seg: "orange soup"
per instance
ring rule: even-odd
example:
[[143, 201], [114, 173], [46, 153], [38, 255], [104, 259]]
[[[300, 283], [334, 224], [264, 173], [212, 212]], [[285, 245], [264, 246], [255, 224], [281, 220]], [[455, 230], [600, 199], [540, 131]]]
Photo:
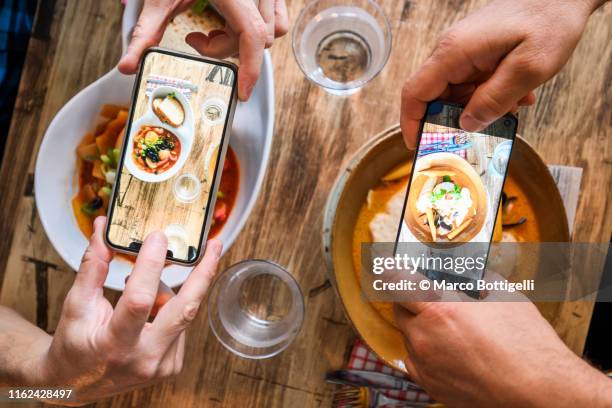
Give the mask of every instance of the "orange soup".
[[171, 132], [161, 127], [155, 126], [142, 126], [136, 135], [134, 136], [132, 157], [138, 168], [149, 173], [157, 174], [161, 174], [173, 167], [180, 155], [181, 147], [179, 139]]

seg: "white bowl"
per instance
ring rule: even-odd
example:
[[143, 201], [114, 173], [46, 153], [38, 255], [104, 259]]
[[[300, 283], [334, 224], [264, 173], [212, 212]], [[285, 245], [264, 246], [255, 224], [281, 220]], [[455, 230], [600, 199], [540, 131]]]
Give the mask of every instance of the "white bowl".
[[[182, 93], [178, 89], [167, 86], [162, 86], [153, 91], [148, 101], [148, 105], [147, 112], [133, 122], [127, 146], [128, 152], [124, 161], [126, 167], [131, 174], [137, 178], [145, 182], [159, 182], [167, 180], [174, 176], [184, 165], [191, 150], [193, 144], [194, 134], [194, 122], [193, 115], [190, 103]], [[139, 168], [134, 161], [132, 156], [133, 146], [133, 139], [139, 131], [141, 127], [146, 125], [160, 127], [174, 134], [179, 140], [181, 144], [180, 156], [175, 164], [165, 172], [158, 174], [147, 172]], [[152, 106], [152, 102], [155, 98], [167, 96], [170, 93], [175, 93], [176, 97], [183, 107], [185, 114], [184, 122], [180, 126], [176, 127], [172, 126], [161, 121], [158, 116], [154, 113]]]
[[[35, 170], [35, 196], [38, 213], [49, 240], [66, 263], [77, 271], [88, 242], [79, 229], [73, 215], [71, 201], [77, 190], [76, 159], [75, 149], [84, 134], [95, 128], [102, 105], [107, 103], [129, 106], [135, 76], [124, 76], [115, 68], [74, 96], [57, 114], [47, 129], [39, 150]], [[274, 100], [272, 67], [270, 57], [266, 52], [262, 66], [262, 73], [248, 102], [238, 104], [231, 132], [230, 144], [236, 153], [240, 166], [239, 192], [233, 209], [218, 237], [223, 243], [225, 252], [229, 249], [245, 223], [257, 198], [267, 166], [273, 131]], [[132, 264], [121, 259], [116, 259], [111, 262], [110, 270], [104, 285], [110, 289], [123, 290], [126, 276], [131, 272]], [[174, 287], [183, 283], [192, 268], [170, 265], [163, 270], [162, 279], [167, 285]], [[123, 45], [127, 43], [127, 36], [131, 31], [140, 7], [129, 1], [124, 14], [123, 35]]]

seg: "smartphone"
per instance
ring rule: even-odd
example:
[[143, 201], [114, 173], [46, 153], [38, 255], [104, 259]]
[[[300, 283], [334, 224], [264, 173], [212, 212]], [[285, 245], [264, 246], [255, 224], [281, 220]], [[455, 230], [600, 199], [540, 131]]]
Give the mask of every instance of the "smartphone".
[[[413, 248], [427, 248], [433, 253], [460, 253], [465, 256], [465, 251], [480, 254], [479, 267], [470, 275], [463, 275], [469, 279], [481, 279], [486, 265], [486, 260], [494, 232], [518, 122], [517, 118], [509, 113], [479, 132], [466, 132], [459, 127], [459, 120], [464, 106], [440, 101], [429, 103], [418, 134], [418, 141], [397, 235], [396, 248], [403, 243], [410, 250], [410, 243], [418, 243]], [[452, 271], [444, 271], [437, 267], [424, 268], [425, 275], [431, 278], [452, 276]], [[462, 252], [456, 249], [466, 243], [470, 243]]]
[[188, 266], [197, 263], [203, 254], [229, 139], [229, 134], [236, 104], [237, 67], [232, 63], [152, 47], [144, 53], [134, 87], [115, 183], [109, 207], [105, 238], [108, 245], [119, 252], [136, 255], [146, 237], [152, 231], [164, 231], [168, 239], [168, 251], [165, 258], [170, 262]]

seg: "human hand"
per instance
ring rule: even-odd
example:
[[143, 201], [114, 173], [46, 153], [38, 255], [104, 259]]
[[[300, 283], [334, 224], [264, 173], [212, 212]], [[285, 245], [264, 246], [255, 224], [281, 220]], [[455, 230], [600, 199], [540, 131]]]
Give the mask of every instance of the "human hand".
[[612, 407], [612, 381], [580, 359], [568, 349], [532, 303], [526, 300], [511, 302], [422, 302], [395, 304], [396, 322], [404, 334], [408, 355], [407, 368], [411, 375], [433, 398], [449, 407], [575, 407], [579, 406], [600, 407]]
[[[264, 49], [270, 47], [275, 39], [287, 33], [289, 25], [285, 0], [211, 0], [210, 2], [224, 18], [226, 22], [225, 28], [221, 30], [212, 30], [208, 35], [201, 32], [190, 32], [186, 38], [187, 43], [200, 53], [213, 58], [225, 58], [238, 54], [240, 63], [238, 75], [238, 97], [243, 101], [248, 99], [260, 73]], [[159, 44], [169, 20], [175, 15], [187, 9], [193, 4], [195, 0], [146, 0], [126, 54], [119, 63], [118, 67], [121, 72], [128, 74], [135, 73], [140, 59], [145, 49]]]
[[556, 74], [568, 60], [580, 38], [590, 14], [600, 4], [601, 0], [543, 2], [538, 0], [496, 0], [453, 25], [443, 34], [431, 56], [405, 83], [402, 94], [401, 127], [407, 146], [412, 149], [416, 146], [416, 139], [420, 122], [424, 116], [427, 102], [438, 99], [467, 104], [460, 120], [461, 127], [468, 132], [481, 130], [506, 113], [517, 110], [518, 106], [535, 104], [535, 96], [533, 90]]
[[45, 357], [32, 375], [39, 376], [29, 384], [52, 386], [73, 387], [77, 402], [83, 403], [122, 392], [178, 373], [182, 368], [185, 346], [185, 329], [196, 316], [201, 302], [215, 273], [222, 246], [220, 241], [209, 240], [204, 258], [194, 269], [178, 293], [163, 305], [152, 322], [148, 322], [150, 313], [156, 299], [167, 248], [166, 236], [160, 232], [151, 233], [144, 241], [125, 289], [114, 310], [103, 294], [103, 286], [113, 254], [103, 241], [105, 217], [98, 217], [94, 225], [94, 232], [75, 281], [66, 298], [59, 323]]

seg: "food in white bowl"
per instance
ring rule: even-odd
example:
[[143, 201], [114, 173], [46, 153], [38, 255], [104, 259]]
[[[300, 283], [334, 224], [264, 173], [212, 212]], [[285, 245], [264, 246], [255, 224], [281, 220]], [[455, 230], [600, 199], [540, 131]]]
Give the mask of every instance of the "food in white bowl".
[[148, 105], [149, 111], [153, 113], [160, 121], [175, 128], [180, 128], [187, 127], [186, 132], [193, 129], [193, 114], [189, 100], [185, 96], [179, 89], [168, 86], [158, 86], [151, 94], [149, 98]]
[[132, 142], [132, 151], [131, 158], [138, 168], [143, 171], [157, 175], [165, 172], [175, 165], [181, 153], [181, 143], [177, 136], [169, 130], [162, 127], [142, 125], [138, 130]]
[[134, 123], [127, 146], [127, 152], [124, 164], [128, 171], [137, 178], [146, 182], [160, 182], [170, 179], [180, 171], [186, 161], [192, 146], [193, 137], [170, 126], [164, 124], [157, 120], [151, 120], [150, 116], [142, 118]]
[[160, 86], [154, 90], [148, 98], [147, 111], [133, 122], [127, 145], [127, 156], [123, 163], [131, 174], [142, 181], [155, 183], [168, 180], [177, 174], [186, 162], [192, 147], [194, 136], [194, 123], [193, 114], [189, 101], [178, 89], [168, 86]]

